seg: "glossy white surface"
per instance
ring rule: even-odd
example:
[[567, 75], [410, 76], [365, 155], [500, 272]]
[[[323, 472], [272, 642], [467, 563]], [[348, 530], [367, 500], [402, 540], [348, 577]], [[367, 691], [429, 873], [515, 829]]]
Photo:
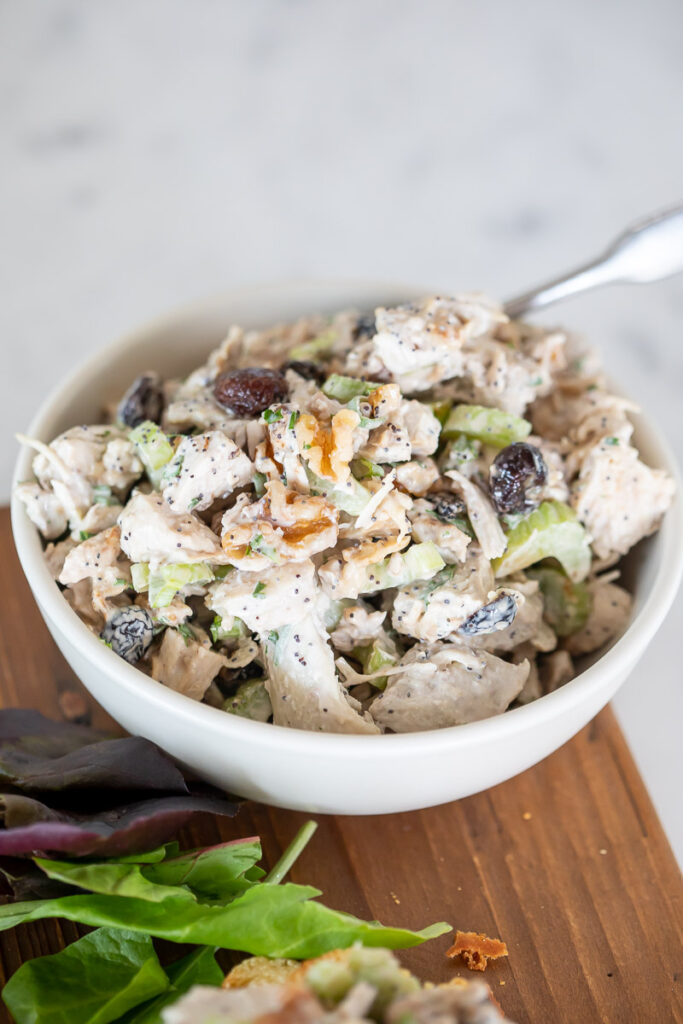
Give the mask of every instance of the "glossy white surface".
[[[444, 290], [481, 287], [505, 298], [588, 258], [630, 221], [681, 199], [683, 134], [679, 129], [683, 76], [680, 54], [683, 8], [678, 0], [576, 0], [569, 7], [536, 0], [456, 4], [449, 0], [371, 0], [349, 4], [303, 0], [220, 1], [152, 0], [96, 4], [83, 0], [7, 0], [0, 8], [0, 225], [0, 348], [4, 357], [0, 385], [0, 491], [6, 498], [15, 454], [12, 431], [25, 428], [54, 381], [108, 341], [174, 304], [241, 283], [301, 276], [404, 278], [435, 283]], [[582, 297], [545, 314], [585, 333], [600, 349], [625, 388], [653, 411], [680, 459], [683, 453], [679, 398], [683, 389], [683, 283], [674, 279], [658, 285], [613, 289]], [[680, 611], [674, 610], [614, 704], [659, 812], [683, 862], [683, 825], [679, 781], [683, 773]]]
[[[64, 601], [45, 564], [39, 537], [17, 500], [13, 505], [13, 528], [21, 563], [49, 628], [68, 661], [99, 702], [131, 732], [149, 737], [208, 779], [240, 795], [298, 809], [321, 812], [366, 814], [408, 810], [462, 797], [497, 784], [540, 760], [567, 740], [611, 698], [641, 656], [672, 601], [683, 569], [683, 503], [679, 499], [659, 534], [647, 543], [629, 574], [635, 598], [633, 622], [622, 638], [601, 658], [563, 688], [530, 705], [483, 722], [426, 733], [383, 736], [352, 736], [309, 733], [240, 719], [177, 694], [128, 665], [101, 644]], [[223, 337], [226, 324], [263, 325], [289, 319], [306, 310], [330, 311], [352, 305], [361, 310], [422, 292], [421, 286], [351, 283], [282, 285], [228, 294], [156, 322], [105, 349], [56, 390], [44, 405], [30, 429], [32, 435], [46, 441], [74, 422], [92, 422], [103, 405], [123, 388], [128, 377], [149, 368], [173, 376], [187, 372]], [[648, 424], [639, 419], [637, 442], [652, 463], [674, 470], [669, 451]], [[30, 475], [31, 451], [22, 452], [15, 473], [17, 481]]]

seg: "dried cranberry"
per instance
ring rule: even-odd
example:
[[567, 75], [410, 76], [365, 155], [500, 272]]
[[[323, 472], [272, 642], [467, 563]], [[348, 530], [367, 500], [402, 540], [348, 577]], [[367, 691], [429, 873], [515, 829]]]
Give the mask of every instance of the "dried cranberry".
[[163, 409], [163, 392], [161, 379], [157, 373], [149, 372], [137, 377], [120, 401], [117, 411], [117, 417], [120, 422], [129, 427], [135, 427], [145, 421], [151, 421], [159, 423]]
[[509, 626], [513, 621], [517, 612], [517, 603], [510, 594], [503, 594], [493, 601], [483, 606], [466, 619], [464, 623], [459, 627], [458, 632], [461, 636], [471, 637], [493, 633]]
[[100, 635], [101, 639], [110, 645], [113, 651], [129, 663], [134, 664], [146, 653], [152, 643], [153, 635], [153, 622], [149, 613], [143, 608], [135, 606], [127, 606], [116, 610], [112, 616], [108, 619]]
[[375, 313], [373, 311], [359, 316], [353, 329], [353, 336], [354, 340], [365, 340], [373, 337], [376, 333]]
[[327, 374], [324, 368], [312, 361], [306, 360], [291, 360], [284, 363], [280, 368], [280, 372], [284, 374], [288, 370], [292, 370], [301, 377], [307, 380], [313, 380], [321, 384], [326, 378]]
[[286, 400], [288, 396], [288, 387], [285, 379], [280, 371], [261, 367], [228, 371], [219, 375], [214, 384], [214, 396], [219, 405], [239, 417], [256, 417], [272, 404]]
[[449, 492], [444, 492], [432, 496], [434, 501], [434, 512], [438, 517], [446, 522], [454, 522], [467, 516], [467, 509], [465, 503], [461, 497]]
[[523, 442], [516, 442], [501, 450], [492, 463], [489, 473], [489, 488], [494, 505], [500, 514], [520, 513], [532, 511], [540, 502], [539, 490], [546, 482], [548, 473], [546, 464], [539, 449], [533, 445]]

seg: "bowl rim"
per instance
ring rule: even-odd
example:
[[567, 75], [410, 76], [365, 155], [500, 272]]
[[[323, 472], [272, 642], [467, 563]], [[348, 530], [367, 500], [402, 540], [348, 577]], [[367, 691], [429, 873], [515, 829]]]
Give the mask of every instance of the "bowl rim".
[[[145, 702], [179, 716], [204, 731], [249, 742], [253, 747], [278, 747], [282, 753], [336, 754], [359, 757], [391, 750], [394, 756], [435, 753], [501, 741], [514, 733], [538, 730], [547, 722], [582, 705], [592, 689], [620, 674], [626, 677], [661, 624], [674, 599], [683, 573], [683, 482], [671, 448], [647, 412], [640, 412], [641, 427], [657, 455], [656, 462], [675, 479], [676, 493], [659, 532], [661, 547], [654, 580], [643, 604], [622, 636], [592, 665], [557, 690], [525, 705], [477, 722], [412, 733], [368, 735], [314, 732], [238, 718], [172, 690], [122, 660], [100, 642], [63, 598], [44, 561], [40, 536], [13, 492], [17, 484], [31, 475], [32, 453], [24, 447], [18, 454], [12, 481], [11, 518], [15, 544], [24, 573], [40, 609], [69, 644], [132, 697], [144, 697]], [[61, 380], [39, 407], [28, 428], [28, 435], [49, 442], [44, 429], [71, 393], [96, 377], [102, 360], [142, 343], [150, 334], [177, 326], [180, 321], [207, 313], [211, 307], [302, 290], [327, 294], [330, 290], [366, 292], [401, 289], [415, 295], [420, 289], [395, 281], [376, 279], [298, 279], [234, 288], [186, 303], [152, 319], [101, 347]]]

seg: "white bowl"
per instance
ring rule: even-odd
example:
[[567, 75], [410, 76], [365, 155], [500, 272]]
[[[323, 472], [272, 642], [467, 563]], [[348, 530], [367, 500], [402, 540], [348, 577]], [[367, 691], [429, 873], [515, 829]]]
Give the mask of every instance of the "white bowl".
[[[629, 560], [628, 576], [635, 598], [634, 618], [624, 636], [563, 688], [528, 705], [482, 722], [415, 734], [372, 736], [326, 735], [248, 721], [196, 702], [152, 680], [104, 647], [66, 603], [45, 566], [38, 534], [18, 501], [13, 502], [12, 517], [15, 540], [22, 566], [47, 625], [67, 661], [98, 702], [129, 731], [149, 738], [206, 779], [234, 793], [275, 805], [319, 813], [366, 814], [395, 812], [425, 807], [470, 795], [510, 778], [547, 756], [574, 735], [608, 702], [633, 669], [661, 623], [674, 598], [683, 568], [683, 532], [681, 486], [673, 456], [655, 428], [641, 417], [637, 418], [637, 442], [648, 462], [665, 468], [677, 478], [678, 496], [659, 533], [640, 546]], [[208, 350], [222, 340], [231, 322], [260, 327], [310, 312], [395, 303], [422, 291], [413, 287], [360, 282], [314, 283], [307, 282], [238, 290], [183, 310], [151, 324], [96, 353], [45, 402], [29, 429], [30, 435], [47, 442], [71, 425], [100, 421], [102, 404], [119, 396], [137, 373], [153, 368], [168, 376], [182, 375], [201, 362]], [[21, 451], [14, 481], [30, 478], [31, 451]]]

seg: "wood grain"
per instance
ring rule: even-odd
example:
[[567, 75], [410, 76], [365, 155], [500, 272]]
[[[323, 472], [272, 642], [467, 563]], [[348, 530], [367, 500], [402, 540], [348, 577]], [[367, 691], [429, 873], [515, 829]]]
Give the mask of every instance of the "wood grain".
[[[462, 930], [484, 931], [507, 941], [510, 957], [491, 965], [485, 976], [508, 1016], [521, 1024], [573, 1024], [683, 1021], [683, 890], [680, 873], [649, 798], [611, 711], [607, 709], [572, 741], [546, 761], [513, 780], [475, 797], [424, 811], [373, 818], [320, 816], [318, 833], [293, 870], [293, 880], [318, 885], [330, 905], [364, 917], [416, 928], [443, 918]], [[14, 553], [7, 511], [0, 511], [0, 705], [29, 706], [60, 718], [59, 695], [68, 690], [85, 694], [51, 640], [23, 578]], [[267, 864], [273, 862], [306, 816], [249, 802], [231, 822], [208, 818], [186, 830], [185, 843], [198, 845], [251, 834], [261, 835]], [[58, 950], [79, 934], [71, 923], [47, 921], [0, 934], [0, 982], [30, 957]], [[441, 981], [468, 971], [444, 957], [448, 936], [402, 954], [405, 964], [425, 978]], [[112, 721], [87, 697], [93, 723], [107, 727]]]

